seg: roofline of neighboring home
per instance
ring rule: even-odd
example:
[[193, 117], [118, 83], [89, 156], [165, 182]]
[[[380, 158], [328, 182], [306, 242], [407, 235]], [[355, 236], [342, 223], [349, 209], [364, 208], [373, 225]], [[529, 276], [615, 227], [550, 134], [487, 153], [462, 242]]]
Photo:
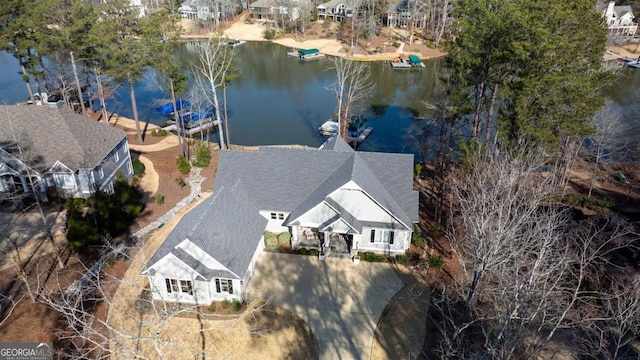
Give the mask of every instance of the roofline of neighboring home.
[[[45, 175], [39, 171], [34, 169], [33, 167], [28, 165], [23, 161], [12, 154], [8, 152], [2, 148], [0, 148], [0, 150], [8, 156], [14, 159], [21, 164], [30, 171], [36, 174], [41, 177]], [[18, 176], [22, 175], [19, 171], [10, 166], [5, 163], [3, 163], [5, 166], [11, 169], [18, 174]]]
[[118, 148], [119, 145], [122, 144], [124, 138], [125, 143], [128, 143], [127, 139], [126, 141], [127, 134], [125, 133], [118, 143], [104, 156], [102, 157], [100, 161], [91, 168], [85, 168], [88, 169], [94, 169], [105, 161], [106, 158], [112, 153], [114, 149]]

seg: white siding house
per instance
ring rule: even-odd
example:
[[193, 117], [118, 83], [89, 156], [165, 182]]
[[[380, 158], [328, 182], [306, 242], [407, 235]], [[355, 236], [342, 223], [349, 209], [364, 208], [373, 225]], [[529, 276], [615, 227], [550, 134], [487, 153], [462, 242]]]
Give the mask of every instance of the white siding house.
[[[39, 106], [0, 106], [0, 127], [14, 131], [3, 131], [0, 138], [0, 193], [19, 192], [30, 194], [38, 194], [42, 199], [46, 199], [45, 193], [48, 188], [56, 189], [60, 195], [87, 198], [96, 188], [108, 192], [113, 191], [113, 183], [118, 172], [128, 179], [134, 175], [125, 131], [102, 124], [64, 108], [59, 109]], [[15, 146], [14, 134], [22, 153]]]
[[413, 190], [413, 155], [364, 152], [356, 152], [340, 138], [332, 137], [319, 149], [297, 149], [262, 147], [257, 151], [221, 150], [213, 195], [192, 210], [183, 218], [147, 264], [141, 275], [148, 276], [154, 299], [207, 305], [212, 301], [243, 299], [243, 292], [254, 270], [258, 256], [264, 249], [264, 230], [276, 233], [288, 232], [292, 234], [291, 243], [292, 248], [317, 248], [323, 256], [353, 257], [360, 251], [368, 251], [390, 255], [403, 253], [409, 248], [414, 223], [418, 221], [418, 192]]
[[606, 5], [601, 7], [600, 10], [606, 19], [606, 23], [609, 30], [608, 38], [624, 38], [633, 37], [637, 31], [638, 25], [635, 21], [635, 17], [632, 11], [631, 6], [627, 5], [622, 5], [616, 6], [614, 1], [609, 1]]

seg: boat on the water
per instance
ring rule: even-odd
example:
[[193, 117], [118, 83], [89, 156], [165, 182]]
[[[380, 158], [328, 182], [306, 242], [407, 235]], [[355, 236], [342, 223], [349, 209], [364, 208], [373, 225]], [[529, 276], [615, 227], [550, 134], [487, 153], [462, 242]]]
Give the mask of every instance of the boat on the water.
[[[156, 107], [156, 111], [163, 115], [165, 115], [169, 116], [173, 115], [174, 110], [174, 106], [172, 102], [170, 102], [158, 107]], [[187, 100], [179, 99], [177, 100], [176, 101], [176, 106], [175, 108], [179, 111], [191, 107], [191, 103]]]
[[235, 47], [245, 44], [246, 42], [245, 40], [235, 39], [231, 39], [226, 42], [227, 47], [228, 46]]
[[215, 109], [212, 107], [206, 109], [200, 113], [191, 111], [186, 113], [183, 115], [179, 116], [179, 118], [185, 129], [191, 128], [199, 126], [203, 123], [211, 120], [215, 114]]
[[391, 63], [392, 68], [401, 69], [408, 69], [416, 67], [421, 68], [425, 68], [426, 66], [418, 56], [414, 55], [410, 55], [406, 57], [401, 56], [393, 60]]
[[[374, 128], [366, 126], [366, 119], [356, 115], [351, 116], [349, 124], [347, 128], [347, 135], [344, 137], [346, 141], [355, 143], [356, 146], [365, 141], [372, 132]], [[318, 129], [322, 136], [331, 136], [337, 134], [339, 126], [337, 119], [333, 118], [323, 123]]]

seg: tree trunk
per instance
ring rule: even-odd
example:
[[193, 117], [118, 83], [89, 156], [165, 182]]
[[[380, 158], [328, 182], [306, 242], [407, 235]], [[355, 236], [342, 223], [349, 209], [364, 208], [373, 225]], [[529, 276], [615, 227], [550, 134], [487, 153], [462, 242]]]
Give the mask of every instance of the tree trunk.
[[182, 134], [180, 123], [180, 117], [178, 113], [178, 109], [177, 109], [175, 92], [173, 79], [169, 78], [169, 82], [171, 94], [172, 102], [174, 113], [174, 118], [176, 126], [179, 143], [182, 149], [182, 155], [186, 157], [186, 152], [184, 144], [184, 140]]
[[138, 142], [142, 143], [143, 141], [142, 135], [140, 127], [139, 119], [136, 102], [135, 93], [132, 80], [130, 74], [131, 73], [127, 73], [127, 79], [129, 87], [132, 106], [134, 117], [135, 124], [136, 128], [136, 133]]
[[493, 138], [493, 146], [495, 147], [498, 133], [497, 124], [494, 125], [494, 114], [498, 91], [498, 83], [496, 83], [493, 88], [491, 102], [488, 111], [486, 123], [485, 141], [485, 145], [489, 145], [491, 137], [492, 131], [496, 130]]
[[224, 126], [226, 134], [226, 142], [228, 148], [230, 145], [230, 137], [228, 124], [227, 109], [227, 99], [226, 84], [223, 84], [223, 95], [224, 115]]
[[72, 66], [73, 74], [74, 72], [74, 77], [78, 94], [78, 98], [81, 106], [82, 114], [86, 116], [87, 114], [86, 109], [84, 104], [84, 100], [82, 92], [82, 87], [81, 87], [77, 71], [75, 60], [73, 53], [73, 50], [69, 52]]
[[35, 100], [34, 96], [29, 79], [30, 79], [23, 62], [22, 57], [19, 50], [17, 46], [14, 46], [14, 51], [19, 63], [23, 77], [23, 81], [25, 82], [30, 99], [31, 100], [33, 104], [35, 104]]
[[109, 125], [108, 119], [108, 115], [106, 109], [105, 96], [101, 78], [101, 74], [98, 69], [97, 66], [94, 66], [94, 72], [97, 85], [98, 89], [99, 99], [102, 115], [102, 118], [105, 124]]
[[484, 79], [479, 85], [479, 87], [476, 87], [477, 91], [476, 96], [476, 102], [474, 112], [474, 118], [472, 132], [472, 139], [477, 141], [480, 125], [482, 118], [482, 107], [486, 85], [486, 81]]

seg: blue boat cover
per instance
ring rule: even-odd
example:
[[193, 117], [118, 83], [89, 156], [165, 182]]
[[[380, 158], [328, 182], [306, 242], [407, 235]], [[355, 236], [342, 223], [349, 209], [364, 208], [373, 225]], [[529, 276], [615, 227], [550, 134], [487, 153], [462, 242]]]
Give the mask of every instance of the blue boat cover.
[[[156, 111], [164, 115], [168, 115], [174, 112], [173, 102], [170, 102], [158, 107], [156, 107]], [[179, 99], [177, 100], [176, 101], [176, 109], [179, 110], [190, 107], [191, 103], [187, 100]]]

